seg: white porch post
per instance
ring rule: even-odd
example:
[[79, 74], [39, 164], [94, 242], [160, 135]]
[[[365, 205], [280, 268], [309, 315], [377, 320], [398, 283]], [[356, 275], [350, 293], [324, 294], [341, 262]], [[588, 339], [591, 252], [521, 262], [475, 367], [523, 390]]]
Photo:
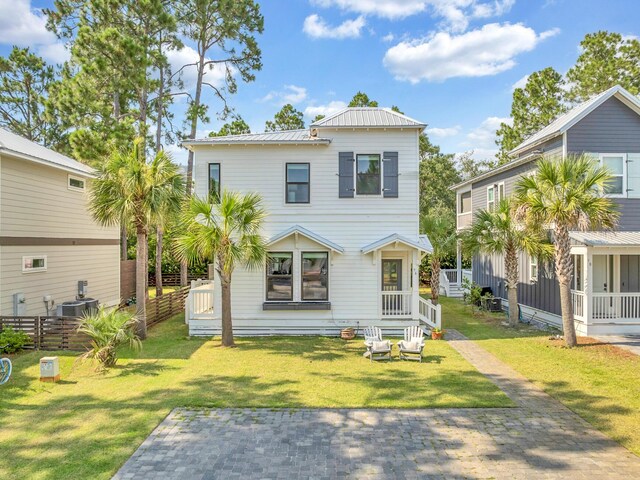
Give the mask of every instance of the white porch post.
[[592, 298], [593, 294], [593, 280], [592, 249], [588, 246], [584, 255], [584, 265], [585, 269], [584, 276], [584, 303], [583, 307], [585, 324], [589, 325], [591, 321], [593, 302]]
[[375, 250], [373, 253], [373, 264], [377, 266], [376, 271], [377, 282], [376, 280], [377, 289], [376, 296], [377, 294], [378, 312], [378, 318], [382, 318], [382, 272], [381, 268], [382, 262], [381, 263], [382, 254], [380, 250]]
[[462, 263], [461, 242], [462, 241], [458, 240], [456, 246], [456, 263], [457, 273], [456, 271], [457, 284], [461, 286], [462, 284]]
[[420, 253], [418, 250], [414, 250], [412, 254], [412, 260], [411, 264], [412, 266], [412, 302], [411, 311], [413, 320], [419, 320], [419, 275], [420, 257]]

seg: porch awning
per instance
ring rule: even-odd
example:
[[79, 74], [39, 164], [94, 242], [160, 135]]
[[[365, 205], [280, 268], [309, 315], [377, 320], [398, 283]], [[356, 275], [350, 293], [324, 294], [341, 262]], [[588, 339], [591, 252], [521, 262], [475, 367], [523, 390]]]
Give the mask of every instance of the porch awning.
[[395, 233], [363, 247], [361, 250], [362, 253], [367, 254], [385, 247], [394, 243], [401, 243], [408, 247], [417, 249], [423, 252], [430, 253], [433, 251], [431, 243], [426, 235], [419, 235], [414, 239], [403, 236], [399, 234]]
[[625, 232], [615, 231], [598, 231], [580, 232], [576, 231], [574, 232], [570, 232], [570, 237], [572, 241], [586, 246], [595, 247], [630, 247], [634, 246], [640, 248], [640, 231], [634, 231]]
[[299, 234], [337, 253], [344, 253], [344, 248], [337, 244], [299, 225], [294, 225], [294, 226], [274, 236], [268, 241], [268, 245], [273, 244], [292, 235]]

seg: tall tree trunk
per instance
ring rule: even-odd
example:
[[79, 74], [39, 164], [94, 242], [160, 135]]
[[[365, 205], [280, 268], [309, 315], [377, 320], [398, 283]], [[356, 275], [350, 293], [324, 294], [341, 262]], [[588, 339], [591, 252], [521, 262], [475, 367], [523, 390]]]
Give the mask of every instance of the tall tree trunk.
[[432, 302], [437, 305], [438, 304], [440, 283], [440, 270], [441, 272], [440, 264], [440, 260], [435, 255], [431, 255], [431, 282], [430, 280], [431, 287], [431, 294]]
[[147, 335], [146, 316], [146, 304], [148, 268], [147, 243], [147, 232], [144, 226], [138, 224], [137, 229], [136, 264], [136, 310], [137, 324], [136, 331], [140, 339], [145, 339]]
[[513, 327], [517, 326], [519, 320], [518, 309], [518, 294], [517, 296], [519, 270], [518, 272], [518, 254], [517, 250], [512, 244], [506, 247], [505, 256], [506, 284], [509, 304], [509, 324]]
[[159, 297], [163, 295], [162, 263], [163, 237], [163, 229], [159, 226], [157, 226], [156, 231], [156, 254], [155, 271], [156, 293], [156, 297]]
[[124, 261], [128, 259], [128, 245], [127, 230], [125, 226], [121, 224], [120, 233], [121, 237], [120, 241], [121, 255], [121, 260]]
[[222, 345], [226, 347], [231, 347], [235, 346], [233, 332], [231, 309], [231, 280], [230, 276], [220, 274], [221, 284], [222, 308], [221, 313], [222, 322], [221, 320], [222, 332]]
[[554, 241], [555, 245], [555, 269], [559, 284], [564, 338], [565, 342], [568, 347], [573, 347], [577, 345], [577, 340], [576, 336], [571, 295], [571, 286], [573, 267], [573, 261], [570, 253], [571, 245], [568, 229], [563, 225], [556, 225], [554, 231], [555, 237]]

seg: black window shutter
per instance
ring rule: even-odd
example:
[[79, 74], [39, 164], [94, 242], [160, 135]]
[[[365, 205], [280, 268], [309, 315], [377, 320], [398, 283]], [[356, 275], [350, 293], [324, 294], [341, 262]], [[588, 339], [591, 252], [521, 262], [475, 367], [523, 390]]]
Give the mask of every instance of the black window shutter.
[[399, 172], [398, 171], [398, 152], [383, 152], [383, 159], [384, 164], [383, 169], [384, 176], [383, 187], [383, 196], [386, 198], [398, 198], [399, 194], [398, 181]]
[[339, 152], [339, 198], [354, 198], [354, 171], [355, 167], [354, 152]]

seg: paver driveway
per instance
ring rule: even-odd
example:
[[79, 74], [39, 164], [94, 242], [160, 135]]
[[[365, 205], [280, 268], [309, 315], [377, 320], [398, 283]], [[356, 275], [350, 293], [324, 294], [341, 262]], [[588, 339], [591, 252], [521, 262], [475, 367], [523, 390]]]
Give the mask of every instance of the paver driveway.
[[244, 478], [516, 478], [640, 478], [640, 459], [602, 434], [487, 352], [455, 331], [449, 331], [449, 340], [454, 347], [516, 402], [518, 408], [401, 410], [377, 409], [318, 409], [252, 410], [248, 409], [174, 410], [156, 429], [113, 478], [118, 479], [142, 478], [183, 479]]

